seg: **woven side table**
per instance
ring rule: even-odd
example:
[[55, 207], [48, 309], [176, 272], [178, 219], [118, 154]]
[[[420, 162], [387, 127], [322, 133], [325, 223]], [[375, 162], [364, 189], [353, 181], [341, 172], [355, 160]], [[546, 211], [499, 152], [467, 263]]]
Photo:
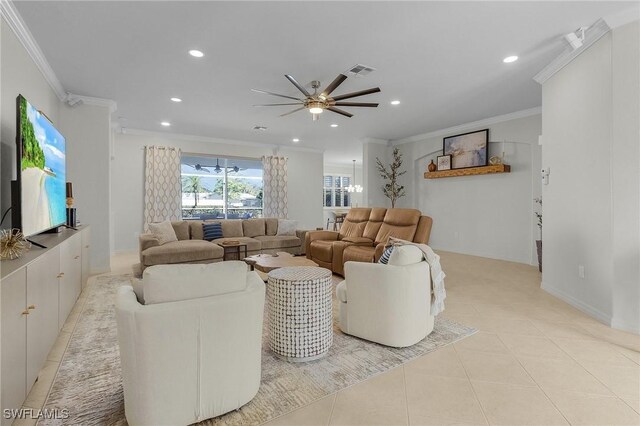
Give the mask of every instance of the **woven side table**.
[[328, 269], [317, 267], [286, 267], [271, 271], [268, 275], [267, 294], [269, 334], [270, 347], [273, 352], [289, 361], [298, 362], [309, 361], [323, 357], [327, 353], [333, 342], [332, 293], [332, 273]]

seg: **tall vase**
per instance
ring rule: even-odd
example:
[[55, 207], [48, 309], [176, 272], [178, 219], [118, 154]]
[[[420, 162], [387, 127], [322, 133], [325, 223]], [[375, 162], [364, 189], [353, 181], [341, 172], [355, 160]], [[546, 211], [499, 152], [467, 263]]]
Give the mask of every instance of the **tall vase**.
[[538, 259], [539, 271], [542, 272], [542, 240], [536, 240], [537, 254]]

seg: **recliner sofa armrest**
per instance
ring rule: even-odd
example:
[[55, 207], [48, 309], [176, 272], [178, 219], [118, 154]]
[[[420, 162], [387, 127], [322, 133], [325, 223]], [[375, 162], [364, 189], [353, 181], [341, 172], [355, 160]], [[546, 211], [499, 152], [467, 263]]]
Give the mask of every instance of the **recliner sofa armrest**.
[[387, 245], [384, 243], [380, 243], [376, 245], [376, 247], [374, 255], [374, 262], [377, 263], [384, 252], [385, 249]]
[[321, 231], [310, 231], [306, 232], [305, 239], [305, 244], [304, 244], [306, 256], [307, 258], [311, 258], [310, 249], [311, 242], [315, 240], [324, 240], [337, 241], [339, 237], [339, 233], [334, 231], [319, 230]]

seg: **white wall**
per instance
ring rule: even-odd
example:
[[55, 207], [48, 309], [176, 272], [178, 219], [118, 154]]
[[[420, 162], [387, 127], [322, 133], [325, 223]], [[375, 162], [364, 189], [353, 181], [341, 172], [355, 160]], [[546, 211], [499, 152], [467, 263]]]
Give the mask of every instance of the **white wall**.
[[[114, 138], [112, 187], [114, 188], [112, 198], [114, 230], [114, 250], [118, 252], [136, 250], [138, 246], [138, 236], [143, 227], [144, 177], [144, 145], [156, 145], [178, 147], [182, 152], [226, 156], [232, 156], [250, 158], [259, 158], [264, 155], [273, 155], [272, 147], [227, 140], [207, 140], [203, 138], [191, 138], [139, 132], [136, 134], [116, 134]], [[281, 148], [277, 154], [288, 157], [288, 197], [289, 217], [298, 221], [301, 229], [314, 229], [323, 225], [322, 200], [323, 153], [294, 149]]]
[[79, 104], [73, 107], [64, 104], [60, 106], [60, 130], [67, 140], [67, 180], [73, 184], [74, 206], [77, 210], [78, 221], [91, 225], [91, 242], [90, 246], [91, 260], [90, 267], [93, 274], [110, 271], [110, 240], [111, 226], [109, 213], [111, 208], [110, 197], [110, 157], [111, 113], [108, 107]]
[[383, 195], [382, 188], [384, 181], [380, 176], [377, 170], [376, 163], [376, 158], [380, 158], [383, 164], [387, 165], [390, 161], [391, 153], [390, 147], [386, 145], [386, 141], [376, 140], [374, 141], [365, 141], [363, 144], [363, 179], [364, 183], [363, 200], [363, 206], [370, 207], [391, 207], [390, 200]]
[[[1, 124], [0, 131], [0, 153], [1, 211], [0, 215], [11, 206], [11, 181], [16, 179], [16, 98], [20, 93], [33, 105], [42, 111], [53, 121], [54, 125], [59, 126], [59, 113], [60, 101], [18, 39], [5, 21], [1, 18], [1, 46], [2, 58], [0, 76], [0, 102], [1, 106], [0, 117]], [[4, 221], [3, 228], [10, 227], [11, 215], [10, 213]]]
[[[475, 123], [456, 127], [455, 132], [436, 132], [422, 140], [398, 145], [408, 171], [401, 181], [406, 188], [407, 196], [399, 200], [399, 206], [419, 209], [434, 220], [430, 243], [436, 249], [530, 264], [537, 264], [535, 241], [538, 237], [533, 198], [540, 195], [540, 183], [539, 174], [541, 151], [537, 138], [541, 132], [541, 115], [536, 115], [482, 125]], [[504, 140], [505, 162], [511, 166], [512, 173], [502, 174], [431, 179], [425, 179], [424, 174], [431, 159], [435, 161], [437, 156], [442, 154], [442, 141], [444, 136], [489, 128], [489, 156], [501, 154]]]
[[[640, 276], [638, 265], [640, 261], [639, 202], [640, 189], [639, 176], [638, 120], [640, 92], [638, 88], [639, 64], [638, 21], [614, 30], [604, 36], [543, 84], [543, 165], [551, 170], [549, 185], [543, 185], [544, 211], [543, 288], [606, 323], [627, 330], [640, 332]], [[579, 266], [584, 266], [584, 278], [579, 276]]]

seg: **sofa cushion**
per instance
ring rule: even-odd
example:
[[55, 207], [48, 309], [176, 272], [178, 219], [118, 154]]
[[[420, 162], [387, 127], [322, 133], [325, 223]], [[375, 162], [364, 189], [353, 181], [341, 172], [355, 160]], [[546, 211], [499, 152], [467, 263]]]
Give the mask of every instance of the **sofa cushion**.
[[367, 238], [374, 240], [379, 230], [385, 215], [387, 209], [383, 208], [372, 208], [369, 219], [366, 225], [362, 235]]
[[247, 279], [247, 267], [245, 263], [240, 261], [228, 261], [219, 263], [205, 264], [159, 265], [148, 267], [143, 274], [143, 288], [145, 304], [172, 302], [206, 297], [240, 291], [246, 289]]
[[380, 258], [378, 259], [378, 263], [384, 264], [388, 264], [389, 260], [390, 257], [394, 249], [394, 246], [390, 246], [386, 248]]
[[363, 233], [371, 212], [371, 208], [354, 208], [350, 209], [341, 226], [339, 232], [341, 240], [344, 236], [358, 237], [363, 236]]
[[366, 262], [370, 263], [374, 262], [375, 252], [375, 247], [361, 246], [357, 246], [353, 245], [346, 248], [343, 253], [343, 263], [349, 261]]
[[418, 263], [423, 260], [423, 252], [417, 247], [413, 245], [398, 245], [400, 246], [395, 246], [390, 255], [388, 262], [389, 265], [403, 266]]
[[164, 221], [166, 222], [161, 222], [149, 224], [149, 230], [152, 235], [157, 239], [160, 245], [163, 245], [170, 242], [177, 241], [178, 239], [172, 225], [170, 221]]
[[254, 238], [261, 242], [261, 249], [269, 249], [284, 248], [297, 247], [301, 245], [301, 241], [300, 238], [293, 236], [259, 236]]
[[185, 221], [172, 221], [171, 224], [173, 228], [177, 238], [177, 240], [189, 240], [190, 236], [189, 223]]
[[376, 236], [375, 243], [386, 242], [390, 236], [410, 241], [413, 240], [421, 214], [420, 210], [412, 209], [391, 208], [387, 210], [382, 224]]
[[274, 236], [277, 234], [278, 224], [278, 219], [276, 218], [265, 218], [266, 232], [265, 236]]
[[202, 240], [187, 240], [183, 241], [175, 241], [159, 246], [150, 247], [141, 253], [141, 260], [143, 265], [147, 266], [163, 264], [170, 264], [199, 261], [222, 258], [224, 253], [222, 248], [209, 242]]
[[243, 236], [247, 237], [251, 237], [262, 236], [266, 235], [266, 227], [264, 219], [249, 219], [247, 220], [242, 220]]
[[261, 242], [257, 239], [246, 237], [233, 237], [229, 238], [226, 237], [213, 240], [212, 239], [212, 243], [218, 244], [222, 244], [223, 242], [231, 240], [241, 242], [239, 243], [247, 244], [247, 251], [257, 251], [261, 250]]
[[332, 248], [334, 241], [326, 240], [316, 240], [311, 242], [310, 247], [313, 258], [316, 258], [324, 262], [331, 263], [333, 258], [333, 252]]
[[238, 219], [225, 219], [227, 220], [222, 220], [218, 221], [222, 224], [223, 238], [239, 237], [244, 237], [243, 231], [243, 227], [242, 220]]
[[293, 220], [282, 219], [278, 219], [278, 225], [277, 236], [296, 236], [297, 221]]
[[211, 241], [215, 239], [221, 238], [223, 237], [222, 228], [221, 224], [219, 222], [215, 222], [211, 223], [206, 222], [202, 224], [203, 235], [203, 239], [207, 241]]
[[188, 223], [189, 223], [190, 231], [190, 238], [193, 240], [203, 240], [203, 223], [205, 223], [201, 220], [189, 220]]

